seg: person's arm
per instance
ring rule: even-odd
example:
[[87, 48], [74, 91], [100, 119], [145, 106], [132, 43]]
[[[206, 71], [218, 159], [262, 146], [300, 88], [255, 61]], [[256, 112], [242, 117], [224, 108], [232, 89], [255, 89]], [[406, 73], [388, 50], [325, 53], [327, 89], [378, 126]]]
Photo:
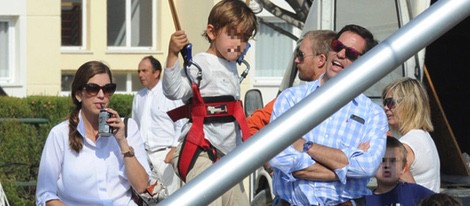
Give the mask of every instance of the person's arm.
[[[344, 168], [340, 168], [348, 173], [343, 173], [343, 174], [354, 178], [371, 177], [375, 175], [377, 169], [381, 163], [385, 153], [387, 133], [389, 131], [387, 118], [383, 109], [376, 104], [370, 102], [370, 104], [365, 107], [369, 109], [364, 113], [365, 125], [364, 123], [365, 128], [357, 138], [361, 138], [361, 142], [357, 144], [368, 142], [367, 151], [361, 149], [360, 145], [356, 148], [340, 148], [348, 158], [349, 164]], [[350, 118], [349, 122], [354, 122], [354, 120]], [[335, 171], [337, 174], [341, 171], [337, 170]]]
[[171, 35], [168, 51], [168, 54], [166, 62], [166, 68], [170, 68], [169, 69], [173, 68], [178, 59], [178, 55], [179, 53], [184, 47], [186, 45], [190, 42], [189, 41], [184, 31], [180, 30], [175, 32]]
[[66, 204], [65, 204], [59, 200], [57, 199], [53, 199], [55, 200], [51, 200], [46, 202], [46, 206], [66, 206]]
[[[325, 171], [321, 166], [323, 166], [334, 172], [339, 180], [344, 183], [346, 182], [346, 177], [369, 177], [373, 176], [377, 168], [380, 164], [382, 158], [385, 151], [385, 146], [386, 134], [388, 129], [388, 125], [386, 117], [382, 110], [376, 105], [371, 105], [370, 114], [364, 117], [364, 131], [353, 134], [361, 138], [362, 143], [367, 143], [367, 151], [363, 151], [361, 148], [361, 142], [357, 147], [351, 148], [345, 148], [337, 149], [313, 143], [307, 153], [314, 159], [316, 163], [320, 163], [320, 165], [314, 166], [318, 168], [309, 168], [310, 170]], [[332, 176], [328, 174], [324, 174], [319, 173], [315, 174], [310, 174], [306, 179], [313, 179], [326, 180], [321, 178]]]
[[[324, 181], [338, 180], [338, 176], [335, 174], [334, 169], [331, 169], [321, 164], [319, 160], [316, 163], [303, 170], [301, 170], [294, 172], [294, 176], [298, 178], [311, 180]], [[301, 138], [294, 143], [293, 142], [293, 147], [300, 152], [304, 151], [303, 150], [303, 146], [305, 143], [305, 139]], [[367, 142], [360, 144], [358, 148], [359, 149], [365, 152], [370, 148], [370, 144]], [[313, 144], [312, 147], [314, 146]], [[309, 151], [310, 153], [310, 148]]]
[[313, 143], [309, 150], [308, 148], [307, 154], [308, 154], [319, 163], [332, 170], [334, 170], [342, 168], [349, 164], [348, 158], [347, 157], [342, 151], [338, 149], [325, 146], [318, 144]]
[[413, 151], [410, 147], [410, 146], [404, 143], [403, 144], [407, 152], [407, 161], [405, 167], [404, 173], [400, 176], [400, 180], [405, 182], [414, 183], [416, 182], [410, 170], [411, 165], [414, 161], [415, 160], [415, 156]]
[[[127, 177], [130, 185], [133, 187], [136, 192], [141, 193], [145, 191], [148, 187], [149, 175], [149, 168], [148, 164], [142, 139], [139, 132], [136, 122], [130, 118], [128, 119], [127, 128], [115, 110], [108, 108], [107, 111], [111, 113], [112, 117], [108, 121], [109, 125], [113, 127], [115, 131], [114, 136], [116, 140], [123, 155], [122, 157], [124, 161], [125, 171]], [[125, 156], [124, 154], [132, 150], [133, 155]], [[127, 138], [125, 135], [126, 131], [127, 129]]]
[[317, 162], [317, 163], [314, 164], [302, 170], [297, 171], [293, 172], [294, 177], [302, 179], [304, 179], [316, 181], [327, 181], [338, 180], [338, 178], [334, 171]]
[[[355, 130], [352, 134], [355, 138], [359, 138], [360, 142], [355, 147], [344, 147], [340, 149], [331, 148], [323, 146], [324, 145], [315, 144], [308, 150], [308, 154], [316, 161], [335, 172], [341, 182], [346, 184], [346, 177], [360, 178], [371, 177], [375, 175], [376, 170], [380, 164], [385, 151], [386, 141], [386, 136], [388, 129], [388, 123], [384, 111], [377, 105], [372, 103], [369, 105], [364, 105], [369, 109], [361, 114], [357, 114], [366, 121], [362, 123], [363, 128]], [[366, 151], [359, 149], [361, 143], [365, 143], [368, 142], [368, 150]], [[360, 124], [356, 121], [350, 118], [349, 122], [353, 122], [355, 124]]]
[[[142, 165], [137, 158], [136, 151], [134, 148], [134, 156], [130, 157], [126, 157], [126, 156], [123, 157], [124, 161], [125, 169], [128, 180], [136, 192], [141, 193], [142, 193], [147, 189], [148, 185], [149, 176]], [[123, 140], [118, 142], [119, 146], [123, 154], [131, 149], [131, 147], [126, 140]]]
[[253, 135], [263, 128], [269, 123], [274, 103], [276, 99], [273, 99], [264, 107], [255, 111], [252, 115], [247, 118], [247, 122], [250, 132], [251, 135]]
[[181, 100], [185, 101], [191, 97], [192, 97], [192, 91], [191, 86], [187, 78], [186, 73], [181, 69], [188, 69], [186, 68], [181, 68], [181, 67], [178, 61], [178, 54], [189, 42], [186, 35], [183, 31], [176, 31], [171, 37], [169, 46], [167, 59], [164, 70], [162, 80], [162, 86], [163, 92], [166, 97], [171, 100]]
[[[289, 146], [278, 154], [273, 158], [269, 161], [269, 165], [274, 169], [286, 175], [287, 181], [295, 181], [294, 172], [302, 170], [309, 167], [315, 163], [315, 161], [305, 153], [297, 151], [293, 146]], [[283, 114], [284, 112], [288, 110], [299, 101], [300, 101], [300, 97], [296, 97], [296, 90], [300, 88], [289, 88], [281, 93], [276, 100], [274, 104], [270, 121], [273, 121]]]
[[59, 178], [63, 160], [64, 158], [63, 153], [64, 153], [63, 149], [69, 145], [63, 145], [64, 141], [61, 141], [61, 135], [67, 135], [67, 133], [59, 131], [54, 127], [50, 132], [45, 143], [41, 156], [38, 174], [38, 179], [36, 189], [36, 203], [39, 205], [64, 205], [64, 204], [57, 195], [58, 189], [57, 185], [57, 181]]
[[[335, 172], [334, 167], [341, 168], [341, 165], [347, 165], [341, 162], [347, 160], [346, 156], [341, 151], [336, 149], [314, 144], [310, 148], [307, 153], [315, 162], [307, 167], [303, 169], [299, 170], [293, 172], [293, 176], [297, 178], [312, 180], [321, 181], [327, 181], [338, 180], [339, 178]], [[312, 155], [315, 155], [320, 152], [325, 152], [329, 155], [326, 156], [330, 156], [335, 160], [325, 160], [320, 158], [320, 160], [315, 159]], [[303, 149], [303, 145], [305, 141], [301, 138], [302, 139], [297, 141], [293, 144], [293, 148], [294, 148], [301, 153]], [[310, 151], [315, 147], [319, 151], [314, 153]], [[330, 164], [327, 166], [319, 161], [323, 161]]]
[[176, 150], [176, 147], [171, 147], [166, 156], [164, 162], [168, 164], [171, 163], [172, 163], [172, 161], [174, 154]]

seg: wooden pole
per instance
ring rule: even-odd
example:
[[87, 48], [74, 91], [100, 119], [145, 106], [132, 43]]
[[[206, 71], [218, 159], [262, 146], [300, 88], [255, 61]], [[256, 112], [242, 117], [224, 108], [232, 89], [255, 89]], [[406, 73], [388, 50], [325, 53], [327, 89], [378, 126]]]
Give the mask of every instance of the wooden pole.
[[170, 9], [171, 11], [174, 24], [176, 31], [181, 30], [180, 22], [179, 21], [178, 16], [174, 2], [174, 0], [169, 0]]
[[426, 66], [424, 66], [424, 71], [425, 79], [423, 80], [424, 84], [429, 88], [428, 92], [429, 96], [432, 116], [432, 120], [434, 127], [434, 131], [431, 133], [439, 153], [442, 173], [447, 175], [451, 175], [470, 176], [470, 169], [466, 165], [464, 160], [459, 146], [450, 124], [447, 118], [431, 77], [428, 70]]

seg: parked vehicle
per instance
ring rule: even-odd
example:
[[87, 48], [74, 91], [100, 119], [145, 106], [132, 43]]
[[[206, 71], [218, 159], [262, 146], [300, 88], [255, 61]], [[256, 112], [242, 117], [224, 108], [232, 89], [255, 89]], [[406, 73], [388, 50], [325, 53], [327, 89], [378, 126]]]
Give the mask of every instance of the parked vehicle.
[[[401, 0], [392, 1], [384, 0], [358, 0], [354, 1], [342, 0], [334, 1], [315, 1], [310, 10], [302, 34], [310, 30], [321, 29], [329, 29], [337, 31], [347, 24], [357, 24], [368, 28], [380, 42], [411, 20], [411, 19], [430, 6], [430, 1], [426, 0], [417, 0], [413, 1]], [[399, 78], [406, 77], [416, 78], [422, 81], [426, 81], [426, 76], [424, 65], [425, 50], [423, 49], [389, 74], [368, 89], [364, 93], [374, 101], [381, 105], [381, 93], [383, 88], [389, 83]], [[252, 205], [265, 205], [271, 202], [274, 196], [272, 192], [272, 182], [270, 173], [262, 167], [256, 170], [250, 177], [250, 200], [252, 200]], [[279, 93], [289, 87], [295, 86], [304, 83], [298, 79], [297, 69], [293, 63], [293, 59], [294, 55], [292, 55], [291, 64], [288, 65], [279, 88]], [[264, 104], [261, 97], [261, 92], [255, 88], [247, 92], [245, 96], [245, 103], [248, 115], [257, 108], [261, 108]], [[443, 180], [465, 183], [470, 186], [469, 170], [468, 167], [465, 174], [465, 168], [459, 172], [453, 171], [444, 172], [448, 174], [461, 173], [464, 177], [458, 180], [443, 175]], [[441, 145], [441, 153], [443, 147], [453, 151], [445, 151], [446, 154], [452, 153], [458, 156], [461, 154], [457, 143], [445, 146]], [[462, 158], [461, 157], [454, 162], [450, 167], [460, 167]], [[456, 193], [467, 195], [470, 199], [470, 191], [460, 190]], [[442, 119], [433, 119], [434, 124], [441, 124]], [[455, 142], [454, 137], [445, 137], [450, 138]], [[447, 164], [443, 163], [444, 168]], [[435, 111], [440, 112], [437, 108]], [[435, 143], [439, 144], [440, 140]], [[373, 186], [374, 182], [370, 184]]]
[[[369, 28], [381, 42], [380, 31], [386, 31], [392, 24], [385, 24], [387, 14], [398, 12], [396, 27], [404, 26], [386, 38], [383, 42], [359, 59], [313, 94], [304, 99], [256, 134], [209, 168], [203, 173], [162, 202], [161, 205], [204, 205], [209, 203], [257, 169], [267, 161], [323, 120], [360, 93], [366, 92], [373, 100], [379, 100], [380, 96], [373, 93], [379, 83], [392, 81], [395, 73], [397, 79], [404, 76], [418, 78], [430, 86], [430, 80], [427, 76], [419, 54], [421, 49], [427, 46], [450, 30], [470, 15], [470, 1], [464, 0], [442, 0], [438, 1], [420, 15], [407, 24], [401, 17], [405, 17], [407, 12], [412, 17], [421, 10], [415, 10], [403, 9], [423, 1], [403, 0], [396, 0], [391, 2], [384, 0], [358, 0], [354, 1], [340, 0], [333, 1], [315, 1], [315, 5], [310, 9], [310, 16], [314, 11], [325, 16], [308, 18], [305, 28], [316, 29], [330, 29], [337, 30], [347, 23], [355, 23]], [[449, 132], [433, 135], [440, 154], [441, 164], [441, 173], [446, 174], [451, 174], [458, 178], [461, 186], [466, 183], [470, 174], [464, 163], [458, 145], [450, 131]], [[446, 126], [445, 117], [440, 110], [439, 106], [434, 105], [438, 96], [433, 94], [431, 102], [432, 108], [439, 111], [432, 113], [445, 118], [433, 123], [437, 126]], [[459, 45], [457, 51], [461, 53], [467, 51], [461, 40], [455, 40]], [[295, 82], [295, 75], [286, 74], [284, 82]], [[267, 190], [255, 187], [251, 192]], [[459, 190], [469, 198], [469, 191]], [[262, 185], [255, 182], [256, 176], [253, 180], [253, 186]], [[354, 12], [360, 12], [360, 16], [355, 16]], [[435, 128], [445, 132], [446, 128]], [[415, 65], [409, 68], [408, 62]], [[360, 9], [356, 3], [364, 6]], [[375, 90], [379, 94], [382, 88]], [[377, 8], [385, 5], [386, 9]], [[448, 148], [440, 148], [441, 144]], [[362, 18], [355, 21], [354, 17]], [[386, 54], [386, 58], [379, 58]], [[336, 104], [330, 103], [336, 100]], [[293, 83], [287, 86], [296, 85]]]

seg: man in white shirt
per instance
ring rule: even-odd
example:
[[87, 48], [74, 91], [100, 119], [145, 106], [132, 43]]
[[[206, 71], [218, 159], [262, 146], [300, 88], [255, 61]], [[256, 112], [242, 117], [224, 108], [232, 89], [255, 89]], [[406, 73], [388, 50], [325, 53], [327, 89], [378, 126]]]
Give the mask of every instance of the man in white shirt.
[[161, 180], [163, 185], [166, 187], [167, 195], [170, 195], [180, 187], [181, 182], [170, 163], [172, 159], [177, 143], [182, 125], [181, 120], [175, 123], [170, 118], [167, 114], [168, 111], [180, 106], [183, 104], [181, 100], [173, 101], [165, 97], [160, 80], [160, 76], [162, 69], [160, 62], [152, 56], [146, 56], [140, 62], [138, 66], [138, 74], [141, 84], [145, 87], [134, 96], [132, 107], [132, 117], [138, 123], [152, 169], [153, 174]]

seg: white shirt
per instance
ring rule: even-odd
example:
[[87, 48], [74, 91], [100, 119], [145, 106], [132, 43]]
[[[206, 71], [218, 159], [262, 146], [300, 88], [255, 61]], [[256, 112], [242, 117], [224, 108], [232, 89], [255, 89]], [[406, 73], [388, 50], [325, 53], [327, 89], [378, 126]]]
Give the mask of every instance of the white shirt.
[[169, 100], [163, 93], [161, 82], [159, 81], [155, 87], [150, 90], [147, 88], [141, 89], [134, 97], [132, 107], [132, 116], [140, 127], [140, 132], [145, 144], [145, 148], [150, 152], [163, 148], [177, 145], [178, 140], [182, 126], [185, 120], [180, 120], [175, 123], [170, 119], [166, 112], [183, 105], [182, 100]]
[[440, 191], [440, 161], [437, 149], [434, 142], [429, 133], [423, 130], [419, 129], [413, 129], [400, 138], [401, 142], [408, 145], [412, 149], [415, 156], [415, 160], [411, 165], [410, 170], [417, 184], [419, 184], [437, 193], [441, 192]]
[[[202, 97], [209, 97], [228, 95], [233, 96], [236, 100], [240, 100], [240, 88], [239, 79], [236, 62], [231, 62], [208, 53], [203, 52], [198, 54], [193, 57], [193, 62], [197, 63], [201, 68], [202, 72], [202, 79], [199, 86]], [[241, 142], [241, 133], [236, 122], [225, 123], [214, 123], [204, 124], [204, 130], [205, 138], [215, 147], [225, 154], [234, 149], [237, 144]], [[162, 82], [164, 91], [166, 96], [171, 99], [181, 99], [186, 102], [193, 94], [189, 81], [185, 74], [184, 70], [177, 61], [172, 68], [165, 68]], [[189, 72], [193, 79], [196, 80], [198, 71], [193, 64]], [[189, 123], [184, 126], [182, 134], [186, 134], [192, 124]]]
[[[97, 205], [110, 206], [135, 205], [131, 198], [130, 185], [126, 176], [123, 156], [114, 136], [106, 137], [99, 137], [95, 143], [87, 138], [83, 138], [83, 147], [78, 154], [69, 147], [69, 121], [64, 121], [53, 127], [50, 132], [46, 141], [42, 154], [40, 163], [36, 193], [36, 205], [46, 205], [46, 201], [54, 199], [59, 199], [67, 205], [71, 206], [76, 205]], [[135, 121], [129, 118], [127, 143], [134, 148], [136, 158], [150, 176], [150, 171], [145, 150]], [[80, 112], [79, 116], [80, 120], [76, 130], [84, 137], [86, 133]]]

